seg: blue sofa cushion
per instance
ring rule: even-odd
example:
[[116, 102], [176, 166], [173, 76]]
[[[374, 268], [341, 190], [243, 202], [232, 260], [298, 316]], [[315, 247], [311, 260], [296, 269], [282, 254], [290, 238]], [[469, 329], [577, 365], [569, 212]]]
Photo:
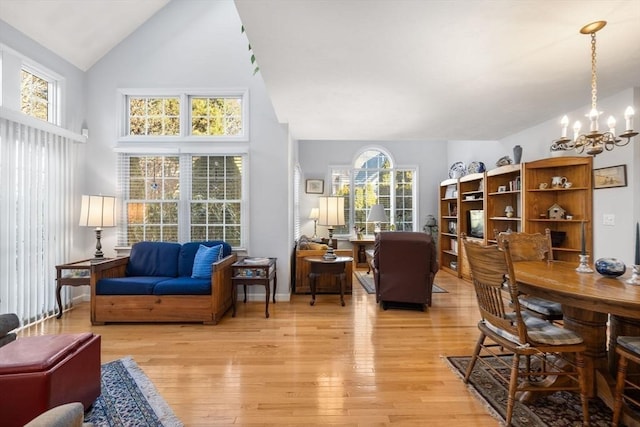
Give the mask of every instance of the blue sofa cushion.
[[200, 245], [208, 246], [209, 247], [219, 245], [223, 245], [222, 258], [223, 258], [231, 254], [232, 250], [231, 246], [226, 242], [219, 240], [215, 241], [189, 242], [183, 244], [179, 254], [178, 267], [178, 276], [184, 276], [191, 277], [193, 272], [192, 270], [195, 257]]
[[200, 245], [195, 257], [194, 260], [191, 278], [198, 279], [211, 279], [212, 269], [211, 264], [221, 259], [222, 245], [218, 245], [210, 247]]
[[162, 281], [153, 287], [153, 295], [209, 295], [211, 292], [211, 279], [195, 279], [188, 277], [180, 277]]
[[178, 277], [178, 261], [181, 245], [177, 243], [161, 242], [138, 242], [132, 246], [129, 260], [126, 271], [126, 276], [151, 276], [174, 277]]
[[134, 277], [105, 278], [98, 281], [96, 285], [96, 295], [151, 295], [155, 285], [172, 277], [150, 276], [137, 276]]

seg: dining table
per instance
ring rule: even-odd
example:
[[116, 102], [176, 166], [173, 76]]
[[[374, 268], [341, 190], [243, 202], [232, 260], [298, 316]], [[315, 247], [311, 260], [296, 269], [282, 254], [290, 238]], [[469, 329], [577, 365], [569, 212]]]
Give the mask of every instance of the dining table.
[[[630, 271], [619, 277], [604, 276], [596, 272], [584, 273], [576, 271], [578, 264], [565, 261], [521, 261], [514, 263], [514, 271], [519, 291], [525, 294], [543, 298], [561, 303], [563, 310], [563, 324], [565, 328], [572, 330], [582, 336], [587, 348], [585, 352], [585, 374], [589, 390], [589, 397], [598, 397], [611, 408], [613, 407], [617, 361], [615, 349], [617, 335], [640, 336], [640, 286], [625, 283], [630, 276]], [[625, 420], [628, 425], [640, 425], [640, 421], [625, 410]]]

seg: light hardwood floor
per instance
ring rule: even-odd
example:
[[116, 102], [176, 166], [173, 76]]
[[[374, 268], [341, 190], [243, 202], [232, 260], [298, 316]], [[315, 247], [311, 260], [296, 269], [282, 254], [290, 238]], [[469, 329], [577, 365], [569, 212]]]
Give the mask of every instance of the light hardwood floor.
[[102, 335], [102, 363], [126, 356], [132, 356], [186, 426], [301, 426], [324, 425], [359, 426], [497, 426], [497, 422], [449, 368], [442, 357], [471, 354], [478, 335], [476, 323], [479, 316], [471, 284], [439, 271], [435, 281], [449, 293], [434, 294], [432, 307], [426, 312], [391, 309], [384, 311], [376, 304], [374, 295], [367, 295], [354, 276], [353, 295], [345, 296], [346, 306], [341, 308], [338, 295], [317, 295], [316, 306], [310, 307], [308, 295], [292, 295], [291, 301], [270, 304], [270, 319], [264, 319], [264, 304], [260, 302], [239, 303], [237, 316], [233, 319], [229, 312], [217, 326], [191, 324], [116, 324], [92, 327], [89, 320], [89, 303], [83, 303], [66, 312], [61, 319], [50, 318], [38, 325], [22, 331], [22, 335], [48, 334], [90, 331]]

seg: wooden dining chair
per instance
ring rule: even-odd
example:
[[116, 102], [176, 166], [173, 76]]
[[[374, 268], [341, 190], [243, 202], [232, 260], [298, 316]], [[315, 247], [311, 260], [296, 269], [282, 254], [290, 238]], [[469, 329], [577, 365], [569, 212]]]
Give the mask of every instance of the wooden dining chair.
[[[616, 352], [619, 357], [617, 377], [614, 400], [612, 427], [619, 426], [624, 401], [627, 401], [640, 408], [640, 399], [637, 397], [640, 393], [640, 386], [637, 381], [630, 381], [627, 377], [627, 372], [628, 362], [631, 361], [636, 364], [640, 364], [640, 337], [626, 336], [618, 336], [616, 342]], [[636, 380], [639, 375], [635, 374]]]
[[[537, 260], [550, 262], [553, 261], [553, 253], [551, 239], [550, 230], [546, 229], [544, 234], [539, 233], [503, 232], [497, 234], [496, 239], [500, 248], [504, 249], [504, 242], [508, 241], [513, 262], [524, 261], [533, 261]], [[561, 304], [541, 298], [524, 295], [519, 295], [519, 301], [521, 306], [532, 314], [550, 322], [562, 320], [563, 314]]]
[[[469, 240], [463, 234], [462, 241], [467, 255], [481, 317], [478, 326], [480, 334], [464, 379], [468, 383], [477, 362], [483, 364], [499, 379], [508, 384], [508, 398], [505, 418], [506, 426], [511, 424], [517, 392], [540, 391], [552, 392], [560, 390], [579, 391], [581, 398], [584, 425], [588, 425], [589, 417], [586, 380], [584, 374], [584, 352], [586, 347], [580, 335], [522, 311], [519, 302], [517, 280], [515, 276], [508, 239], [504, 241], [500, 250], [497, 245], [484, 246]], [[503, 286], [506, 280], [511, 303], [504, 301]], [[498, 368], [507, 368], [510, 373], [508, 377], [502, 374]]]

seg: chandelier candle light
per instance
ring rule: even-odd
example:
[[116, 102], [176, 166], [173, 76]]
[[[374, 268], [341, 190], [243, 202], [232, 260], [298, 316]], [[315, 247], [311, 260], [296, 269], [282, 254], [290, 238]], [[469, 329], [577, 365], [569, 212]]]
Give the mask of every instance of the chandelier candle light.
[[560, 138], [554, 141], [550, 148], [552, 152], [575, 149], [580, 154], [586, 151], [586, 154], [594, 156], [603, 152], [603, 150], [611, 151], [616, 147], [626, 146], [634, 136], [639, 134], [633, 130], [633, 123], [634, 109], [630, 106], [626, 108], [624, 114], [626, 130], [616, 138], [615, 132], [616, 120], [610, 115], [607, 121], [608, 131], [600, 132], [598, 120], [601, 113], [597, 108], [597, 83], [596, 60], [596, 33], [606, 25], [606, 21], [596, 21], [581, 28], [580, 33], [591, 35], [591, 109], [588, 115], [590, 125], [589, 132], [580, 134], [582, 125], [579, 121], [575, 122], [573, 128], [574, 134], [573, 139], [567, 137], [567, 130], [569, 123], [569, 119], [566, 115], [561, 119], [562, 133]]

